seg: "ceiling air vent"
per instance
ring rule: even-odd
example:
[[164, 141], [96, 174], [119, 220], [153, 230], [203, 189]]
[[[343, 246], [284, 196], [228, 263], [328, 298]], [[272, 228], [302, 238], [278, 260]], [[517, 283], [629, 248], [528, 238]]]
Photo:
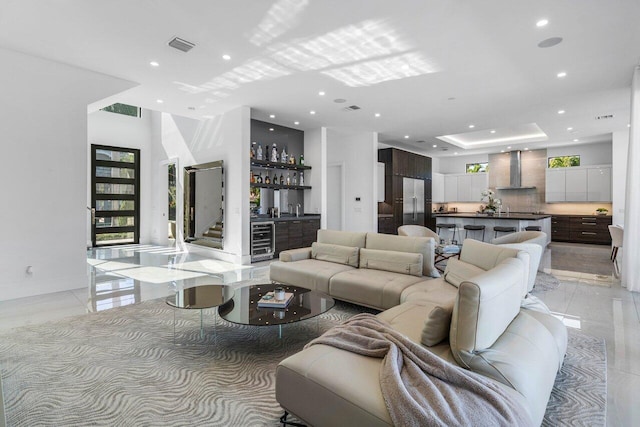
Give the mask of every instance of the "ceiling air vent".
[[174, 48], [184, 52], [188, 52], [190, 50], [196, 45], [192, 43], [183, 39], [177, 38], [179, 37], [175, 37], [167, 44], [170, 46]]
[[362, 108], [356, 105], [350, 105], [352, 106], [344, 107], [343, 110], [346, 111], [356, 111], [361, 109]]
[[594, 118], [597, 120], [602, 120], [611, 119], [615, 116], [612, 114], [605, 114], [607, 115], [603, 115], [597, 116]]

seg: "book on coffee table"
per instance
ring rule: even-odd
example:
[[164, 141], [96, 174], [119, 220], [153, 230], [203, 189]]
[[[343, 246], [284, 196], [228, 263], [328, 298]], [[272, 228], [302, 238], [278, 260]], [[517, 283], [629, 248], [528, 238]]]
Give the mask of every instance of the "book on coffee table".
[[258, 307], [273, 308], [285, 308], [289, 304], [293, 297], [293, 293], [286, 292], [283, 300], [276, 300], [273, 292], [268, 292], [258, 301], [257, 305]]

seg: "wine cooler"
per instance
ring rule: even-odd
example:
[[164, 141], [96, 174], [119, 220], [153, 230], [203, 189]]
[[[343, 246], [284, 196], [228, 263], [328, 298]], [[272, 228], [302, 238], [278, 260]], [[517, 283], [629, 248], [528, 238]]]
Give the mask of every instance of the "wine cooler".
[[267, 222], [257, 222], [251, 223], [251, 261], [253, 262], [271, 259], [273, 258], [275, 249], [275, 224], [272, 220]]

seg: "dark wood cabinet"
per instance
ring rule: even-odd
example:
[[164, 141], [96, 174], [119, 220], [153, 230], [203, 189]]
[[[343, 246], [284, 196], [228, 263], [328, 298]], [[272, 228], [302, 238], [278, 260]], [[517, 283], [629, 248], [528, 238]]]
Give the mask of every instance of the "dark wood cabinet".
[[612, 216], [586, 215], [563, 215], [561, 216], [553, 216], [551, 220], [552, 238], [553, 241], [559, 241], [579, 243], [600, 244], [611, 245], [611, 239], [608, 226], [612, 224]]
[[317, 231], [320, 227], [320, 219], [308, 219], [275, 221], [275, 256], [278, 256], [281, 251], [306, 247], [310, 247], [312, 243], [316, 241]]
[[396, 234], [399, 226], [403, 225], [403, 178], [424, 179], [425, 220], [423, 225], [435, 230], [435, 219], [431, 218], [432, 176], [432, 158], [393, 148], [378, 150], [378, 161], [385, 164], [385, 201], [378, 203], [378, 233]]

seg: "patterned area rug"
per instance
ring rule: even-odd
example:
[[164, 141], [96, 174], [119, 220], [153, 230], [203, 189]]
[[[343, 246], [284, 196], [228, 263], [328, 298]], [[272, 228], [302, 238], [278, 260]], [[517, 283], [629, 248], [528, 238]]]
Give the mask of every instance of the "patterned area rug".
[[[362, 307], [342, 303], [318, 318], [282, 327], [283, 338], [279, 340], [277, 327], [248, 327], [229, 324], [214, 316], [214, 311], [205, 311], [205, 340], [200, 340], [198, 312], [171, 309], [162, 301], [156, 300], [94, 314], [69, 318], [49, 324], [23, 327], [0, 335], [0, 359], [8, 426], [205, 426], [276, 426], [282, 411], [274, 398], [275, 369], [279, 361], [300, 350], [310, 340], [334, 325], [363, 310]], [[550, 402], [547, 415], [549, 425], [604, 424], [606, 393], [606, 379], [604, 342], [571, 332], [568, 355]]]
[[538, 271], [537, 274], [532, 293], [546, 292], [552, 290], [556, 289], [560, 286], [560, 281], [553, 275]]

